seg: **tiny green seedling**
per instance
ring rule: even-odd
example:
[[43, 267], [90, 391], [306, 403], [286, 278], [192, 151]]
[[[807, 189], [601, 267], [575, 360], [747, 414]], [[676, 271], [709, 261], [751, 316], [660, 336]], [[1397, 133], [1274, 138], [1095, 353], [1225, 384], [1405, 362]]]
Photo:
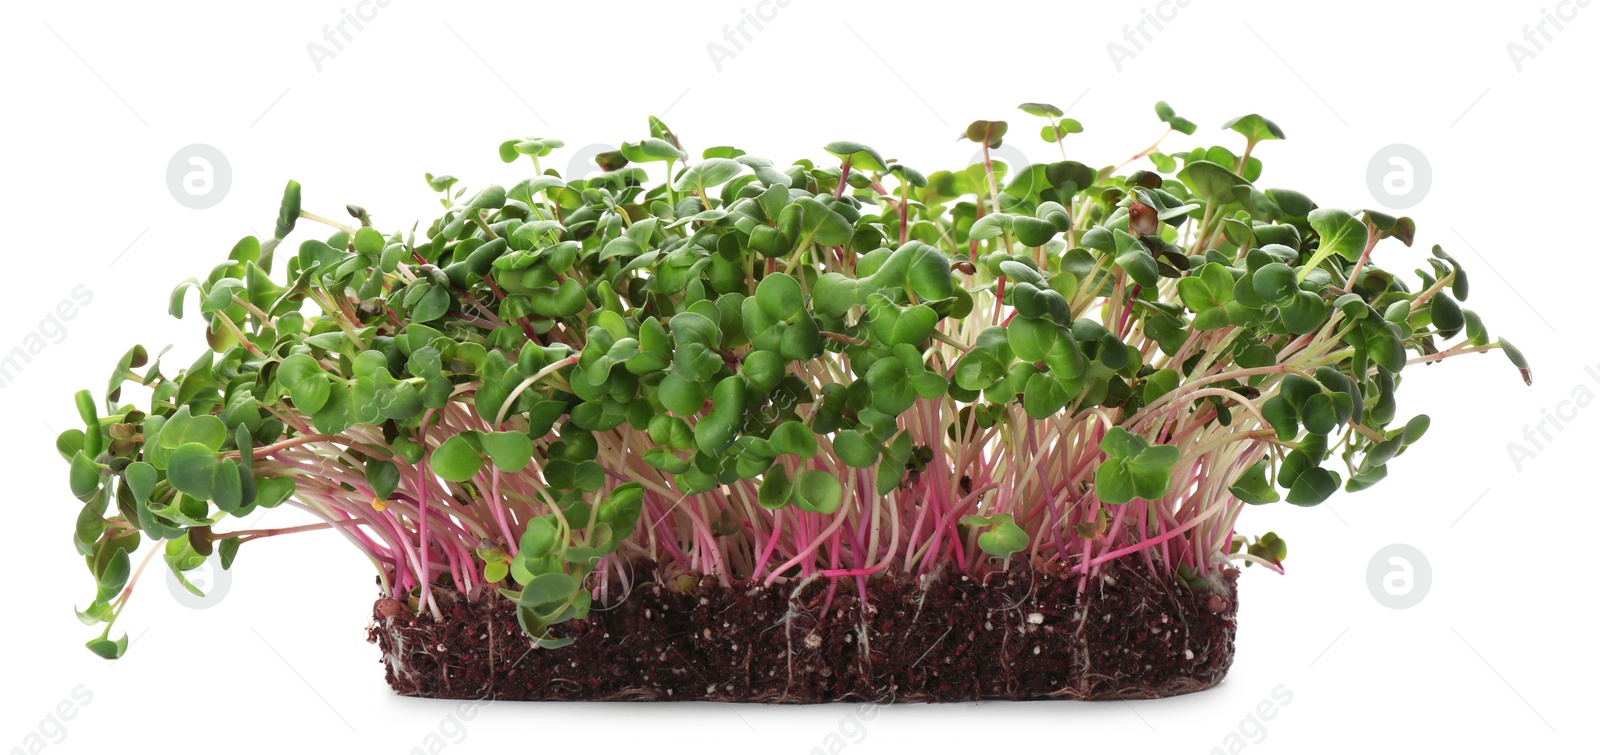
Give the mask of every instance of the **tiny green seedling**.
[[[1250, 538], [1235, 528], [1241, 508], [1281, 501], [1306, 507], [1375, 484], [1428, 427], [1426, 417], [1397, 420], [1400, 376], [1409, 367], [1499, 349], [1529, 378], [1524, 357], [1464, 307], [1468, 281], [1459, 263], [1437, 246], [1414, 284], [1373, 264], [1380, 242], [1414, 243], [1412, 219], [1321, 205], [1295, 190], [1262, 187], [1257, 147], [1285, 132], [1257, 114], [1228, 122], [1232, 144], [1158, 151], [1172, 134], [1194, 135], [1196, 126], [1159, 102], [1162, 137], [1119, 167], [1095, 167], [1067, 159], [1067, 137], [1083, 128], [1051, 104], [1027, 103], [1063, 159], [1014, 169], [990, 155], [1008, 136], [1006, 121], [974, 121], [961, 136], [982, 146], [985, 160], [966, 169], [920, 172], [854, 141], [826, 144], [823, 159], [779, 164], [732, 147], [710, 147], [693, 161], [676, 134], [652, 117], [649, 137], [596, 157], [600, 173], [571, 181], [540, 165], [562, 142], [532, 137], [502, 143], [499, 157], [532, 170], [526, 181], [467, 192], [454, 176], [426, 175], [445, 212], [426, 226], [391, 225], [353, 205], [348, 224], [303, 211], [300, 185], [288, 183], [272, 238], [244, 237], [210, 273], [177, 286], [169, 311], [204, 321], [206, 349], [176, 370], [137, 345], [119, 358], [105, 393], [76, 396], [83, 425], [55, 439], [81, 507], [73, 538], [97, 585], [81, 619], [105, 628], [89, 649], [116, 658], [127, 644], [110, 633], [153, 555], [181, 578], [214, 554], [231, 569], [245, 543], [330, 529], [371, 559], [387, 596], [438, 619], [437, 590], [504, 596], [539, 646], [568, 642], [551, 628], [625, 596], [650, 561], [662, 580], [755, 584], [1052, 567], [1080, 575], [1125, 556], [1197, 590], [1238, 560], [1281, 571], [1287, 547], [1273, 532]], [[242, 530], [236, 522], [279, 505], [303, 511], [311, 524]], [[333, 229], [314, 238], [304, 220]]]

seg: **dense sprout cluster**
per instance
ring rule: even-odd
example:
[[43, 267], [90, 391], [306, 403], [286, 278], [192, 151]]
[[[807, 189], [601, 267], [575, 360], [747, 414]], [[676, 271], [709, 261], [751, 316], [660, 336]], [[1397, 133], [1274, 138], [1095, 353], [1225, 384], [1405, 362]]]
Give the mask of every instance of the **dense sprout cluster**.
[[[228, 568], [243, 542], [330, 528], [370, 557], [391, 597], [438, 615], [433, 590], [500, 591], [539, 644], [560, 644], [546, 630], [651, 579], [689, 590], [697, 580], [775, 582], [821, 579], [862, 591], [871, 576], [999, 569], [1020, 558], [1086, 575], [1108, 560], [1129, 557], [1202, 590], [1237, 560], [1279, 570], [1286, 551], [1277, 535], [1242, 536], [1234, 521], [1246, 504], [1316, 505], [1338, 490], [1366, 489], [1427, 429], [1425, 416], [1398, 423], [1395, 394], [1407, 365], [1500, 348], [1528, 375], [1522, 357], [1463, 307], [1468, 282], [1459, 264], [1438, 247], [1413, 285], [1371, 264], [1379, 242], [1413, 243], [1411, 219], [1323, 206], [1290, 189], [1258, 189], [1257, 145], [1284, 132], [1255, 114], [1225, 124], [1241, 153], [1219, 145], [1165, 154], [1157, 143], [1120, 166], [1099, 168], [1066, 159], [1065, 139], [1083, 128], [1051, 105], [1025, 104], [1063, 159], [1014, 169], [988, 157], [1008, 133], [1005, 121], [976, 121], [964, 132], [986, 158], [961, 170], [921, 173], [854, 142], [827, 144], [828, 159], [781, 165], [725, 146], [691, 159], [676, 135], [652, 117], [649, 138], [598, 156], [599, 174], [570, 181], [538, 165], [561, 142], [535, 138], [506, 141], [501, 158], [532, 163], [528, 180], [467, 195], [452, 176], [427, 176], [445, 212], [425, 228], [383, 228], [355, 205], [348, 225], [302, 211], [299, 185], [289, 183], [273, 239], [244, 238], [208, 276], [179, 285], [169, 307], [180, 318], [194, 291], [210, 348], [174, 374], [137, 346], [121, 357], [102, 402], [84, 391], [77, 402], [86, 426], [56, 439], [82, 507], [74, 538], [99, 587], [82, 619], [107, 626], [89, 648], [113, 658], [126, 647], [109, 633], [137, 578], [129, 557], [146, 541], [181, 578], [215, 552]], [[228, 530], [223, 522], [286, 503], [317, 521], [280, 529]], [[275, 252], [303, 220], [334, 228], [331, 237], [304, 239], [273, 276]], [[1193, 134], [1196, 126], [1157, 104], [1167, 133]], [[144, 409], [121, 400], [128, 382], [148, 389]]]

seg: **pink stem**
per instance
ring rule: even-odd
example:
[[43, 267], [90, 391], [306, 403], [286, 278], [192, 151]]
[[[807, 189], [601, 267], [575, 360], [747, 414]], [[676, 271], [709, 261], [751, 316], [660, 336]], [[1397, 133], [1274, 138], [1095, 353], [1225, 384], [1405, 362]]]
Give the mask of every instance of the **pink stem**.
[[[420, 576], [422, 583], [420, 587], [419, 607], [432, 607], [431, 586], [432, 579], [429, 564], [429, 538], [427, 534], [427, 489], [426, 470], [430, 468], [428, 463], [429, 451], [426, 435], [429, 422], [434, 412], [430, 409], [423, 417], [420, 425], [419, 436], [423, 450], [423, 456], [417, 470], [416, 482], [418, 501], [418, 521]], [[437, 608], [432, 608], [436, 617], [440, 616]]]

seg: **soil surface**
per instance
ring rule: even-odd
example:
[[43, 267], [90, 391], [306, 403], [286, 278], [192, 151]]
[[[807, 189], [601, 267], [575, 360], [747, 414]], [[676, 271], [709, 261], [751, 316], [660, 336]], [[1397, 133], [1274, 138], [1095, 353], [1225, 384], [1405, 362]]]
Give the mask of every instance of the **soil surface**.
[[1223, 679], [1234, 657], [1237, 570], [1227, 570], [1219, 592], [1152, 577], [1142, 565], [1118, 560], [1099, 568], [1079, 601], [1077, 577], [1064, 575], [1057, 567], [1021, 567], [980, 580], [976, 577], [870, 578], [864, 607], [852, 579], [841, 579], [824, 616], [828, 583], [722, 587], [710, 579], [685, 592], [654, 583], [639, 584], [626, 599], [551, 630], [576, 642], [560, 649], [533, 649], [515, 620], [513, 604], [493, 593], [475, 601], [443, 588], [434, 592], [446, 618], [439, 622], [387, 600], [378, 601], [367, 638], [381, 647], [389, 685], [401, 695], [461, 699], [548, 700], [699, 700], [780, 703], [1156, 698], [1206, 689]]

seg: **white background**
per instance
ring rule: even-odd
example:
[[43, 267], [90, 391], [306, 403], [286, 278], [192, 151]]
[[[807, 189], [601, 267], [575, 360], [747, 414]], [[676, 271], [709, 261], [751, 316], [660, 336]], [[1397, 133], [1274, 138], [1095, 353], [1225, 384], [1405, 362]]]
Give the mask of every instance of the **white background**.
[[[354, 1], [232, 3], [7, 4], [0, 22], [0, 184], [6, 221], [0, 354], [41, 333], [48, 345], [2, 387], [5, 565], [0, 747], [76, 753], [138, 743], [262, 753], [298, 749], [409, 753], [442, 727], [446, 752], [629, 747], [632, 751], [867, 752], [1043, 745], [1053, 752], [1401, 752], [1577, 751], [1596, 736], [1591, 680], [1596, 676], [1593, 465], [1600, 408], [1561, 402], [1600, 395], [1591, 295], [1579, 282], [1594, 269], [1587, 191], [1600, 11], [1547, 0], [1482, 3], [1196, 1], [1158, 6], [1171, 19], [1136, 51], [1123, 36], [1156, 2], [910, 4], [793, 0], [717, 69], [707, 48], [755, 2], [498, 4], [394, 0], [317, 70], [307, 49]], [[166, 294], [178, 280], [207, 272], [243, 234], [269, 233], [285, 179], [304, 183], [306, 209], [333, 217], [355, 201], [388, 231], [438, 210], [421, 174], [451, 172], [473, 187], [519, 180], [528, 168], [499, 162], [495, 145], [514, 136], [556, 136], [571, 146], [545, 162], [561, 168], [579, 146], [645, 137], [647, 114], [664, 116], [692, 152], [728, 142], [786, 163], [838, 138], [862, 141], [925, 171], [966, 164], [973, 146], [953, 139], [970, 119], [1010, 119], [1012, 144], [1034, 159], [1054, 159], [1017, 102], [1053, 101], [1087, 127], [1067, 141], [1071, 157], [1096, 165], [1118, 163], [1160, 132], [1150, 105], [1160, 98], [1203, 127], [1169, 148], [1238, 143], [1217, 125], [1256, 110], [1282, 124], [1290, 139], [1262, 145], [1263, 186], [1297, 187], [1326, 206], [1376, 207], [1366, 169], [1377, 150], [1395, 142], [1417, 147], [1432, 165], [1432, 186], [1417, 207], [1418, 246], [1380, 245], [1377, 264], [1409, 272], [1440, 242], [1471, 271], [1473, 308], [1534, 361], [1537, 383], [1527, 389], [1499, 353], [1407, 369], [1401, 414], [1431, 413], [1434, 428], [1375, 489], [1308, 510], [1282, 505], [1247, 511], [1245, 532], [1276, 531], [1290, 543], [1289, 575], [1244, 574], [1238, 659], [1224, 685], [1197, 695], [1151, 702], [918, 705], [880, 709], [858, 729], [856, 706], [770, 707], [711, 704], [493, 704], [456, 728], [452, 703], [394, 697], [363, 631], [376, 590], [366, 561], [326, 532], [259, 542], [241, 552], [230, 590], [207, 611], [180, 606], [153, 567], [122, 622], [136, 642], [115, 665], [91, 656], [72, 611], [92, 590], [68, 535], [77, 509], [51, 439], [76, 422], [71, 392], [101, 388], [117, 357], [133, 343], [174, 344], [173, 367], [197, 357], [201, 323], [166, 316]], [[1414, 609], [1386, 609], [1368, 592], [1368, 560], [1389, 543], [1414, 545], [1432, 566], [1432, 588]], [[167, 162], [193, 142], [218, 148], [231, 166], [231, 187], [214, 208], [190, 210], [168, 193]], [[1507, 49], [1546, 7], [1574, 16], [1517, 67]], [[94, 297], [59, 326], [43, 321], [81, 283]], [[1549, 410], [1569, 418], [1536, 450], [1523, 436]], [[1280, 684], [1293, 698], [1269, 719], [1251, 717]], [[1106, 45], [1116, 41], [1135, 53], [1115, 65]], [[276, 509], [260, 521], [291, 525], [295, 513]], [[1516, 441], [1533, 453], [1516, 465], [1506, 444]]]

